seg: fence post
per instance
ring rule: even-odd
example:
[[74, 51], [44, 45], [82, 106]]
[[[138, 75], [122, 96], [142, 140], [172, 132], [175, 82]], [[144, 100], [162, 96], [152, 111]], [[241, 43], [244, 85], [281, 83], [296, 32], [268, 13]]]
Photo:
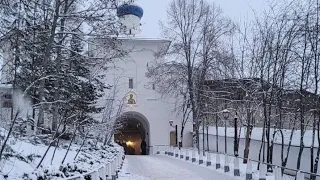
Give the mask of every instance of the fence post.
[[105, 166], [101, 167], [98, 169], [98, 175], [99, 179], [104, 180], [105, 180], [106, 176], [105, 177], [104, 167]]
[[304, 177], [304, 173], [303, 173], [300, 171], [298, 171], [296, 175], [296, 180], [304, 180], [305, 178]]
[[239, 158], [237, 157], [235, 157], [234, 162], [234, 176], [240, 176], [239, 162]]
[[192, 162], [195, 162], [196, 160], [195, 155], [195, 151], [193, 147], [192, 150]]
[[224, 172], [229, 172], [230, 170], [228, 158], [228, 156], [229, 155], [225, 154], [224, 168]]
[[98, 173], [99, 172], [95, 171], [91, 174], [91, 179], [94, 180], [99, 180], [100, 179], [98, 175]]
[[117, 155], [117, 168], [118, 172], [120, 172], [121, 160], [120, 155], [121, 154]]
[[178, 150], [175, 146], [175, 157], [177, 157], [178, 159], [179, 155], [179, 148]]
[[252, 163], [250, 159], [247, 160], [246, 176], [246, 180], [252, 180], [253, 179], [252, 174]]
[[207, 156], [206, 160], [206, 164], [207, 166], [211, 166], [211, 155], [208, 151], [207, 153], [207, 154], [206, 158]]
[[204, 159], [203, 155], [203, 151], [200, 151], [199, 158], [199, 164], [203, 164], [203, 157]]
[[118, 154], [115, 158], [114, 163], [115, 161], [115, 168], [116, 174], [116, 178], [118, 178], [119, 166], [119, 162], [118, 158], [119, 160], [118, 156]]
[[111, 168], [111, 164], [109, 161], [106, 167], [107, 173], [107, 180], [110, 180], [112, 175], [111, 170], [112, 172]]
[[101, 173], [102, 177], [102, 180], [107, 180], [107, 165], [105, 165], [102, 169], [102, 175]]
[[173, 146], [171, 148], [171, 156], [175, 156], [174, 155], [175, 150]]
[[111, 166], [112, 167], [111, 170], [112, 168], [111, 175], [112, 180], [116, 180], [117, 171], [115, 163], [115, 161], [112, 161]]
[[266, 176], [267, 168], [266, 164], [261, 163], [260, 165], [259, 174], [259, 180], [266, 180]]
[[281, 168], [277, 166], [275, 168], [275, 180], [282, 180], [282, 175]]
[[186, 161], [190, 160], [189, 159], [189, 150], [187, 149], [185, 150], [186, 156]]
[[174, 156], [174, 147], [172, 145], [170, 148], [170, 156]]
[[180, 159], [183, 159], [184, 157], [183, 153], [183, 149], [181, 147], [180, 150]]
[[216, 169], [219, 169], [221, 167], [220, 160], [220, 155], [218, 152], [216, 155]]

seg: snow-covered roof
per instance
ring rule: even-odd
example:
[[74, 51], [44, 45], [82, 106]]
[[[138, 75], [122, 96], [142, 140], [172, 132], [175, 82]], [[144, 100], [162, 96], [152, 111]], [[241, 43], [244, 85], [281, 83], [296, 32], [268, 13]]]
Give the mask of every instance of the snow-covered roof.
[[115, 34], [113, 37], [113, 35], [106, 37], [102, 37], [102, 38], [97, 35], [93, 36], [92, 36], [88, 39], [98, 39], [115, 38], [121, 40], [126, 40], [130, 41], [128, 40], [137, 41], [155, 41], [171, 43], [171, 41], [166, 39], [157, 38], [153, 38], [147, 37], [136, 35], [135, 36], [121, 35], [116, 36]]
[[123, 36], [118, 36], [118, 39], [121, 40], [129, 40], [144, 41], [161, 41], [170, 43], [172, 41], [168, 40], [159, 38], [150, 38], [137, 36], [133, 37]]

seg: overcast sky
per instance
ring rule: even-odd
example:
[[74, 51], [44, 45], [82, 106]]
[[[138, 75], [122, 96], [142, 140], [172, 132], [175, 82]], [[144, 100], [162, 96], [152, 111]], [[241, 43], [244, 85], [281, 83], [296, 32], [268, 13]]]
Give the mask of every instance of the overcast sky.
[[[159, 20], [166, 20], [166, 11], [168, 4], [171, 0], [139, 0], [135, 2], [137, 2], [144, 10], [144, 15], [141, 21], [142, 25], [142, 32], [139, 36], [150, 38], [161, 38], [161, 30], [159, 27]], [[220, 6], [225, 15], [228, 16], [236, 22], [239, 22], [240, 20], [251, 19], [253, 18], [253, 11], [257, 12], [257, 13], [261, 12], [266, 8], [267, 4], [267, 0], [206, 0], [209, 2], [213, 2], [217, 5]]]

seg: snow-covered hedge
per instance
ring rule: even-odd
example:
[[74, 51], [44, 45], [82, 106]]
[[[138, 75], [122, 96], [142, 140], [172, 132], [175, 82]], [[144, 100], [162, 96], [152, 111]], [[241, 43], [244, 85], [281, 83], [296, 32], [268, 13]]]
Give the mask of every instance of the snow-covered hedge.
[[[92, 145], [88, 144], [82, 147], [80, 152], [78, 153], [81, 145], [72, 145], [65, 160], [64, 164], [61, 163], [67, 151], [68, 142], [63, 142], [59, 143], [60, 146], [56, 148], [54, 146], [50, 148], [40, 167], [36, 168], [48, 147], [48, 146], [42, 143], [38, 138], [32, 137], [23, 137], [19, 138], [11, 137], [8, 142], [4, 153], [0, 162], [0, 179], [4, 178], [10, 180], [22, 179], [26, 180], [43, 179], [59, 179], [67, 177], [75, 176], [78, 174], [89, 172], [98, 168], [112, 160], [116, 154], [123, 152], [123, 149], [116, 144], [111, 144], [107, 146], [97, 145]], [[0, 131], [0, 137], [4, 140], [5, 135], [4, 130]]]

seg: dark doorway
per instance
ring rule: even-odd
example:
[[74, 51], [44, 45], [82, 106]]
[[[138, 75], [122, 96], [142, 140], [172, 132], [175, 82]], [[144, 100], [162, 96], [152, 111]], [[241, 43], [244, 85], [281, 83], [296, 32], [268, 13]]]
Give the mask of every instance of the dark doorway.
[[[139, 120], [133, 117], [129, 117], [125, 116], [127, 117], [121, 119], [119, 127], [114, 135], [115, 141], [120, 143], [123, 147], [124, 145], [125, 153], [128, 155], [144, 155], [148, 154], [148, 134], [147, 129], [143, 123]], [[146, 148], [141, 148], [142, 143], [141, 143], [144, 139], [146, 143], [145, 143], [144, 147]]]

